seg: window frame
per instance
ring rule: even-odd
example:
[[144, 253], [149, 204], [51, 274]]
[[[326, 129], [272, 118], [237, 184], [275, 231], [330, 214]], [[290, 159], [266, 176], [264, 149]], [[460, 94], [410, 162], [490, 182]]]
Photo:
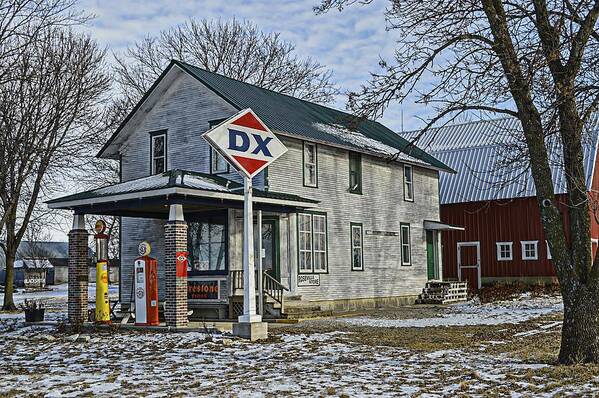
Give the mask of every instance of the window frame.
[[[323, 212], [304, 211], [296, 213], [297, 223], [297, 259], [298, 257], [297, 270], [298, 274], [329, 274], [329, 265], [328, 256], [329, 252], [328, 247], [328, 220], [327, 213]], [[324, 252], [325, 270], [315, 270], [315, 262], [314, 260], [316, 252], [314, 248], [314, 239], [315, 235], [314, 230], [314, 216], [319, 217], [324, 217], [324, 231], [325, 243]], [[301, 270], [301, 253], [308, 251], [301, 249], [301, 243], [300, 245], [301, 233], [307, 231], [300, 231], [300, 216], [310, 216], [310, 246], [311, 260], [310, 269]]]
[[[362, 186], [363, 188], [363, 177], [362, 158], [362, 154], [358, 152], [348, 151], [348, 168], [349, 192], [355, 194], [363, 194]], [[352, 188], [352, 158], [357, 159], [358, 163], [357, 164], [356, 176], [357, 174], [358, 183], [356, 189]]]
[[552, 260], [552, 255], [551, 250], [548, 241], [549, 240], [545, 240], [546, 246], [546, 257], [548, 260]]
[[[411, 253], [411, 225], [408, 223], [400, 223], [400, 248], [401, 266], [410, 266], [412, 265], [411, 258], [412, 260]], [[403, 230], [405, 228], [407, 228], [408, 232], [408, 240], [407, 244], [409, 255], [409, 261], [405, 262], [403, 249], [406, 244], [404, 243]]]
[[[167, 164], [168, 154], [168, 143], [167, 130], [160, 130], [154, 131], [149, 133], [150, 137], [150, 175], [154, 175], [163, 173], [168, 170]], [[163, 140], [164, 155], [162, 156], [164, 164], [163, 171], [157, 173], [155, 169], [155, 164], [154, 159], [155, 161], [154, 150], [154, 142], [158, 137], [163, 137], [164, 141]]]
[[[302, 148], [302, 176], [303, 186], [313, 188], [318, 188], [318, 146], [316, 143], [308, 141], [303, 141]], [[315, 180], [314, 184], [310, 184], [306, 182], [306, 175], [307, 177], [306, 168], [307, 165], [306, 160], [306, 146], [312, 146], [314, 149], [314, 158]]]
[[[364, 271], [364, 246], [363, 223], [358, 223], [350, 222], [350, 247], [351, 267], [351, 271]], [[355, 267], [354, 260], [354, 251], [357, 247], [354, 246], [354, 242], [353, 235], [354, 228], [359, 228], [360, 232], [360, 247], [359, 245], [360, 253], [360, 267]]]
[[[209, 241], [203, 244], [209, 245], [209, 262], [211, 257], [211, 247], [215, 242], [211, 242], [210, 229], [211, 225], [222, 225], [224, 228], [224, 241], [219, 243], [224, 244], [224, 270], [203, 270], [205, 271], [194, 270], [193, 264], [191, 267], [191, 271], [188, 272], [189, 277], [207, 276], [216, 275], [228, 275], [230, 266], [229, 261], [229, 239], [227, 238], [229, 235], [229, 231], [228, 218], [220, 216], [210, 216], [212, 217], [193, 219], [187, 222], [190, 224], [195, 223], [208, 224], [208, 234]], [[188, 244], [187, 248], [188, 252], [193, 253], [191, 249], [192, 240], [191, 240], [189, 235], [191, 228], [188, 228], [187, 238], [188, 240]]]
[[[210, 167], [210, 174], [215, 175], [222, 174], [226, 174], [230, 173], [230, 165], [226, 158], [220, 154], [217, 150], [210, 146], [210, 153], [209, 157]], [[215, 170], [213, 167], [214, 163], [214, 157], [215, 155], [223, 159], [226, 165], [226, 169], [224, 170]]]
[[[496, 242], [496, 257], [497, 261], [513, 261], [513, 242], [507, 241], [502, 241], [500, 242]], [[509, 248], [509, 257], [503, 257], [501, 251], [501, 246], [506, 244]]]
[[[537, 260], [539, 259], [538, 240], [529, 240], [527, 241], [521, 241], [521, 256], [523, 261]], [[533, 244], [535, 248], [535, 256], [533, 257], [526, 256], [526, 248], [525, 250], [527, 244]]]
[[[403, 167], [404, 192], [404, 201], [410, 202], [414, 202], [415, 193], [414, 188], [414, 169], [412, 165], [404, 164]], [[406, 179], [406, 170], [410, 169], [410, 177], [411, 181], [408, 182]], [[408, 191], [407, 186], [410, 185], [411, 189], [411, 197], [407, 196]]]

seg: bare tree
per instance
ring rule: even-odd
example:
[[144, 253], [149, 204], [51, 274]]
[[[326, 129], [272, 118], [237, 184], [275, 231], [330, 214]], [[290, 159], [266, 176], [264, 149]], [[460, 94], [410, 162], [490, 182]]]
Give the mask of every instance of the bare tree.
[[14, 309], [12, 284], [14, 273], [14, 259], [19, 244], [25, 233], [39, 199], [56, 193], [52, 189], [64, 187], [63, 181], [69, 173], [76, 171], [89, 152], [88, 144], [99, 133], [99, 103], [104, 101], [109, 85], [105, 62], [105, 52], [90, 38], [63, 28], [52, 27], [40, 32], [35, 41], [28, 45], [26, 51], [16, 53], [9, 79], [0, 86], [0, 134], [3, 138], [5, 158], [0, 159], [0, 168], [7, 171], [0, 183], [0, 205], [6, 220], [5, 226], [6, 242], [6, 288], [3, 308], [9, 310]]
[[165, 31], [154, 37], [147, 37], [130, 48], [122, 55], [117, 55], [116, 79], [126, 100], [126, 107], [131, 108], [143, 95], [172, 59], [183, 61], [232, 78], [254, 84], [258, 86], [310, 101], [322, 103], [330, 103], [338, 92], [331, 79], [331, 71], [310, 58], [299, 58], [295, 53], [294, 45], [281, 39], [278, 33], [267, 34], [260, 31], [257, 26], [249, 22], [241, 22], [234, 19], [228, 22], [190, 19], [188, 22]]
[[[398, 1], [391, 1], [386, 13], [389, 28], [399, 32], [395, 59], [390, 63], [381, 60], [382, 73], [374, 73], [369, 83], [349, 96], [349, 107], [364, 116], [378, 117], [392, 101], [402, 101], [412, 94], [420, 103], [432, 105], [437, 113], [427, 121], [426, 129], [441, 122], [449, 122], [465, 112], [478, 111], [484, 115], [499, 114], [518, 119], [521, 125], [545, 234], [549, 243], [564, 302], [564, 318], [559, 359], [560, 363], [599, 362], [599, 260], [591, 258], [590, 237], [590, 212], [583, 163], [583, 140], [588, 123], [596, 112], [599, 101], [599, 36], [597, 20], [599, 16], [599, 0], [508, 1], [488, 0], [442, 0], [431, 2], [416, 0]], [[558, 208], [546, 143], [549, 135], [560, 141], [568, 194], [567, 224], [563, 224], [563, 216]], [[358, 3], [367, 4], [372, 0], [324, 0], [316, 10], [321, 12]], [[421, 85], [425, 77], [430, 82]]]

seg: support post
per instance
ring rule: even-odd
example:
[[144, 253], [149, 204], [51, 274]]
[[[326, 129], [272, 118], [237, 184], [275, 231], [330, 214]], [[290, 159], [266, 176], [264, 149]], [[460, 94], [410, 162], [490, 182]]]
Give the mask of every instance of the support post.
[[82, 214], [74, 214], [72, 228], [68, 235], [68, 320], [71, 325], [80, 325], [88, 320], [88, 233], [85, 227], [85, 216]]
[[166, 293], [165, 316], [167, 326], [178, 327], [186, 327], [188, 323], [187, 313], [188, 309], [187, 296], [187, 279], [186, 270], [177, 270], [177, 252], [187, 252], [187, 224], [184, 219], [183, 212], [183, 208], [181, 204], [171, 204], [169, 211], [169, 219], [165, 226], [165, 281]]
[[253, 215], [252, 192], [252, 178], [244, 177], [244, 222], [243, 227], [244, 231], [243, 242], [243, 261], [244, 293], [244, 300], [243, 315], [239, 316], [239, 322], [251, 323], [254, 322], [261, 322], [261, 316], [256, 313], [256, 300], [255, 277], [254, 256], [253, 233]]
[[267, 328], [267, 324], [263, 322], [261, 315], [256, 314], [256, 299], [253, 238], [253, 217], [252, 194], [252, 178], [244, 177], [244, 216], [243, 259], [244, 291], [244, 310], [243, 315], [239, 316], [238, 323], [233, 324], [233, 334], [242, 337], [252, 340], [251, 341], [268, 338]]
[[262, 212], [260, 209], [257, 213], [258, 243], [258, 281], [257, 279], [258, 287], [258, 309], [259, 315], [264, 316], [264, 300], [263, 277], [263, 257], [262, 253], [263, 249], [262, 242]]

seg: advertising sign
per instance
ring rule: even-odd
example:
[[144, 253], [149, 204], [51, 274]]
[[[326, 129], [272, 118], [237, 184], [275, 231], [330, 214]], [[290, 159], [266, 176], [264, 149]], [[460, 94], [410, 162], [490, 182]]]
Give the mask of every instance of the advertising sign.
[[206, 132], [202, 135], [209, 143], [213, 147], [220, 153], [244, 176], [251, 178], [257, 174], [275, 160], [285, 153], [287, 149], [282, 143], [258, 117], [251, 109], [245, 109]]
[[219, 280], [188, 280], [188, 299], [193, 300], [219, 300]]

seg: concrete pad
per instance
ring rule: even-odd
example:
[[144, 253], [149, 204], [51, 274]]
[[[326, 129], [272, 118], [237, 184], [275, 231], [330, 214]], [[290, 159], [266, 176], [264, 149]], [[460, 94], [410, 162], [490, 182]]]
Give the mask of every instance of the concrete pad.
[[255, 322], [251, 323], [241, 322], [239, 323], [234, 323], [232, 329], [233, 335], [253, 341], [262, 340], [268, 338], [268, 324], [265, 322]]

